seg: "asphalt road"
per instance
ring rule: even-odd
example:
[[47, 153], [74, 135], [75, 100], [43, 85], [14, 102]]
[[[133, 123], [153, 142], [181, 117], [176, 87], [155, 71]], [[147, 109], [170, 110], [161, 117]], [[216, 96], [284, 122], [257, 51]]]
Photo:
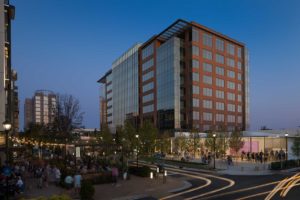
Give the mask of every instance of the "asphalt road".
[[[238, 176], [220, 175], [209, 171], [197, 170], [179, 169], [175, 167], [166, 167], [166, 169], [171, 176], [176, 177], [186, 177], [186, 180], [192, 184], [192, 187], [184, 190], [173, 193], [160, 199], [172, 199], [170, 200], [184, 199], [188, 200], [197, 199], [224, 200], [257, 200], [264, 199], [268, 200], [279, 199], [296, 200], [300, 199], [300, 174], [292, 173], [284, 173], [271, 175], [255, 176]], [[284, 197], [280, 196], [285, 192]], [[289, 180], [282, 181], [286, 179]], [[298, 184], [299, 179], [299, 186]]]

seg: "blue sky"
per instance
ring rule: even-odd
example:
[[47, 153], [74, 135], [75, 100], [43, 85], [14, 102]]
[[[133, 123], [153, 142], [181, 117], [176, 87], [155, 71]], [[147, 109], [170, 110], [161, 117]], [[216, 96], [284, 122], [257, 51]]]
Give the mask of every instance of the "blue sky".
[[142, 0], [130, 1], [118, 0], [42, 0], [11, 0], [11, 4], [16, 5], [16, 17], [13, 23], [13, 49], [12, 62], [19, 75], [18, 85], [19, 85], [21, 125], [23, 127], [23, 106], [25, 97], [31, 97], [36, 89], [48, 89], [56, 92], [72, 94], [80, 100], [82, 109], [85, 113], [84, 124], [87, 128], [99, 128], [99, 86], [96, 82], [109, 68], [113, 61], [136, 42], [143, 42], [153, 35], [160, 32], [178, 18], [197, 22], [245, 43], [250, 51], [250, 95], [251, 129], [256, 129], [264, 125], [274, 129], [289, 128], [295, 128], [300, 125], [300, 11], [300, 1], [294, 0], [276, 0], [268, 1], [258, 0], [240, 1], [236, 0], [220, 1], [207, 0], [208, 1]]

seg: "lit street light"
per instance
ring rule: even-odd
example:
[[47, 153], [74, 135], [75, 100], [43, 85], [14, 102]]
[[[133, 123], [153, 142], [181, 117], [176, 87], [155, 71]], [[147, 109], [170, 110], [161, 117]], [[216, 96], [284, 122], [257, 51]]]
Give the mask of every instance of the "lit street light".
[[137, 167], [138, 169], [138, 158], [139, 150], [138, 146], [139, 140], [138, 142], [139, 136], [137, 133], [135, 136], [137, 140], [137, 144], [136, 153], [137, 154], [136, 157], [137, 161], [136, 159]]
[[214, 152], [214, 164], [213, 169], [215, 169], [215, 164], [216, 150], [216, 146], [215, 148], [216, 143], [215, 145], [216, 134], [213, 134], [213, 138]]
[[3, 122], [3, 127], [5, 131], [6, 149], [6, 159], [7, 171], [8, 171], [6, 175], [6, 199], [9, 199], [8, 182], [8, 178], [10, 175], [10, 171], [8, 167], [9, 163], [9, 156], [8, 141], [8, 135], [12, 125], [8, 121], [4, 121], [6, 122]]
[[286, 133], [285, 132], [286, 144], [286, 157], [285, 155], [286, 160], [286, 164], [287, 166], [288, 154], [288, 135], [290, 134]]

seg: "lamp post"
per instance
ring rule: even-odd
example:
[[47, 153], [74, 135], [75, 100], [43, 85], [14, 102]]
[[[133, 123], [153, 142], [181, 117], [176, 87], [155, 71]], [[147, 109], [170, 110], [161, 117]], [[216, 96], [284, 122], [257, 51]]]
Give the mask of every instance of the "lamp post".
[[[10, 122], [6, 121], [4, 122], [3, 123], [3, 127], [5, 131], [6, 149], [6, 164], [8, 167], [9, 163], [9, 152], [8, 139], [8, 135], [12, 125], [11, 124]], [[9, 199], [8, 182], [8, 178], [9, 174], [7, 174], [6, 177], [6, 199]]]
[[213, 134], [213, 138], [214, 152], [214, 164], [213, 169], [215, 169], [215, 164], [216, 150], [216, 146], [215, 148], [216, 143], [215, 145], [216, 134]]
[[135, 136], [137, 140], [137, 144], [136, 153], [137, 153], [136, 157], [137, 169], [138, 167], [138, 158], [139, 150], [138, 146], [139, 140], [138, 142], [139, 138], [139, 136], [137, 133]]
[[285, 157], [286, 161], [286, 165], [287, 165], [288, 155], [288, 133], [285, 133], [286, 145], [286, 156]]

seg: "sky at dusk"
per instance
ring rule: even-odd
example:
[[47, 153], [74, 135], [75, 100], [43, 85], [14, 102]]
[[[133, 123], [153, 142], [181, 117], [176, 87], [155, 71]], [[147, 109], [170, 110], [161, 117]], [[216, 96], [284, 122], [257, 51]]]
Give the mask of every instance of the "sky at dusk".
[[12, 55], [12, 65], [18, 72], [18, 80], [20, 104], [20, 117], [21, 127], [23, 127], [24, 106], [24, 98], [33, 96], [35, 90], [45, 89], [64, 94], [71, 94], [78, 98], [85, 113], [83, 125], [89, 128], [99, 128], [99, 86], [96, 81], [109, 69], [113, 61], [136, 42], [144, 42], [152, 36], [160, 32], [179, 18], [200, 23], [246, 44], [250, 54], [250, 116], [251, 130], [257, 129], [264, 125], [272, 129], [293, 128], [300, 127], [300, 1], [294, 0], [272, 0], [227, 1], [199, 0], [191, 1], [159, 0], [155, 1], [141, 0], [132, 1], [118, 0], [25, 0], [11, 0], [10, 3], [16, 6], [16, 17], [12, 24], [12, 40], [13, 44]]

